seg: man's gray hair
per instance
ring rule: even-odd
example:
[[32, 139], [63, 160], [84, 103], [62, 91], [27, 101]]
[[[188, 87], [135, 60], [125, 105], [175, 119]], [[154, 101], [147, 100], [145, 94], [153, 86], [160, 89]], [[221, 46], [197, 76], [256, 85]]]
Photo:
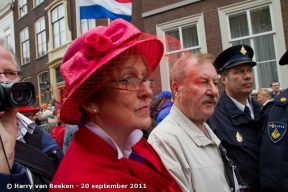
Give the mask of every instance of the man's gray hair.
[[10, 54], [12, 58], [15, 65], [17, 71], [20, 71], [20, 68], [18, 60], [11, 46], [7, 44], [5, 36], [6, 35], [2, 32], [0, 32], [0, 46], [4, 47]]

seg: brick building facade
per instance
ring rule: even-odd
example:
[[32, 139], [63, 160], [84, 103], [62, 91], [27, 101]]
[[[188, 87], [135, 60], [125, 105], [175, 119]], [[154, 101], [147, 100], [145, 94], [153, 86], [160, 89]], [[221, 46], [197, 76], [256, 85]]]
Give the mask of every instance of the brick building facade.
[[[164, 34], [176, 35], [187, 48], [187, 40], [190, 44], [190, 52], [200, 51], [204, 53], [210, 53], [216, 56], [223, 50], [235, 44], [247, 44], [253, 47], [255, 51], [254, 60], [259, 64], [254, 68], [255, 80], [254, 90], [264, 87], [269, 87], [271, 81], [275, 79], [279, 80], [283, 88], [288, 88], [288, 80], [287, 76], [288, 70], [287, 66], [280, 67], [278, 64], [279, 59], [286, 50], [288, 46], [288, 17], [287, 8], [288, 2], [284, 0], [257, 0], [253, 1], [241, 0], [182, 0], [159, 1], [147, 0], [143, 2], [143, 13], [144, 27], [146, 32], [155, 33], [159, 35]], [[169, 71], [172, 64], [164, 60], [155, 76], [161, 76], [161, 89], [169, 89]], [[191, 38], [197, 38], [195, 43], [187, 37], [187, 31], [190, 31]], [[165, 55], [172, 53], [177, 53], [176, 49], [172, 51], [166, 49]], [[178, 53], [182, 52], [179, 49]]]
[[[223, 50], [235, 44], [245, 43], [251, 45], [255, 51], [255, 60], [258, 64], [254, 71], [255, 75], [255, 90], [262, 87], [268, 87], [271, 80], [278, 79], [284, 89], [288, 87], [288, 66], [279, 67], [277, 62], [288, 46], [288, 2], [284, 0], [170, 0], [155, 1], [151, 0], [132, 0], [132, 23], [142, 31], [158, 35], [165, 42], [165, 35], [169, 35], [179, 39], [183, 47], [176, 49], [165, 44], [165, 55], [159, 67], [152, 76], [156, 79], [155, 95], [162, 90], [169, 90], [169, 73], [174, 61], [169, 58], [177, 59], [184, 51], [210, 53], [216, 56]], [[23, 80], [32, 82], [35, 87], [37, 98], [36, 107], [44, 102], [48, 102], [53, 98], [60, 99], [61, 89], [66, 86], [59, 72], [63, 56], [67, 48], [75, 38], [85, 31], [95, 26], [106, 25], [111, 21], [109, 19], [79, 20], [79, 8], [77, 0], [14, 0], [14, 18], [15, 50], [21, 64], [21, 69], [24, 74]]]

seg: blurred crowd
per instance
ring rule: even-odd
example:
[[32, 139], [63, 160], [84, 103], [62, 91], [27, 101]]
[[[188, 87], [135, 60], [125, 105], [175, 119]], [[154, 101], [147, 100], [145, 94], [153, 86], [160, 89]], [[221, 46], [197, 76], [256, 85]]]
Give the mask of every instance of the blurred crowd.
[[34, 108], [30, 106], [22, 107], [18, 109], [18, 112], [22, 114], [39, 126], [53, 137], [53, 138], [57, 143], [60, 149], [65, 153], [72, 139], [74, 132], [78, 130], [78, 126], [76, 125], [71, 125], [63, 123], [60, 118], [60, 107], [58, 103], [55, 99], [52, 99], [48, 104], [43, 102], [40, 108]]

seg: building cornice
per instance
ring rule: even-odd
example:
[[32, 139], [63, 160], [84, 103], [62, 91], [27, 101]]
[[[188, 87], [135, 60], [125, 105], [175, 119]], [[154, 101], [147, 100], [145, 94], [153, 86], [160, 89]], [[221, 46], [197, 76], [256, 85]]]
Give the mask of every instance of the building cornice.
[[0, 19], [1, 19], [8, 15], [8, 14], [13, 12], [13, 3], [10, 3], [8, 4], [0, 10]]

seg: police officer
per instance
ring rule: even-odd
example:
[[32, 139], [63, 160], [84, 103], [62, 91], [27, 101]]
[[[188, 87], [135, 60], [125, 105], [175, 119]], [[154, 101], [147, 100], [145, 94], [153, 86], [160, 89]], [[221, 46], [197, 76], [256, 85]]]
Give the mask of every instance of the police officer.
[[221, 96], [213, 114], [207, 121], [207, 122], [218, 137], [225, 148], [226, 148], [228, 157], [232, 159], [237, 167], [242, 177], [243, 182], [248, 184], [252, 192], [260, 192], [260, 186], [258, 148], [258, 135], [259, 131], [258, 124], [259, 112], [262, 106], [260, 103], [255, 100], [250, 99], [249, 95], [250, 95], [253, 89], [254, 78], [252, 68], [257, 64], [252, 59], [254, 52], [250, 46], [246, 45], [235, 45], [223, 51], [214, 61], [214, 65], [221, 76], [221, 80], [225, 89]]
[[[260, 140], [260, 144], [259, 148], [260, 152], [260, 173], [261, 187], [263, 192], [284, 192], [288, 191], [288, 137], [287, 133], [288, 115], [288, 89], [286, 89], [277, 96], [274, 100], [267, 103], [260, 112], [260, 118], [259, 122], [262, 129], [262, 136]], [[288, 64], [288, 50], [280, 59], [279, 64], [282, 65]]]

